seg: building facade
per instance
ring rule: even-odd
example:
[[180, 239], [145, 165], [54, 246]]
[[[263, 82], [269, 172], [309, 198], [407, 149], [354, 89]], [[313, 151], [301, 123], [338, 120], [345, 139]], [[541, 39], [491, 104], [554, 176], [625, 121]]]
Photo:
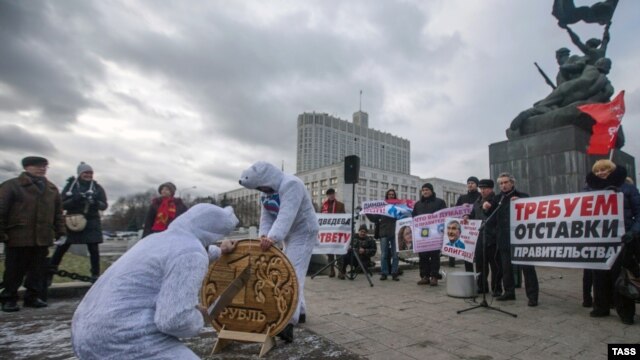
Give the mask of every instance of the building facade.
[[[327, 189], [332, 188], [336, 190], [338, 200], [344, 202], [347, 213], [352, 211], [352, 200], [356, 210], [365, 201], [383, 199], [387, 190], [394, 188], [399, 199], [419, 200], [421, 187], [426, 182], [432, 183], [437, 196], [445, 200], [448, 206], [453, 206], [460, 195], [467, 193], [466, 184], [438, 178], [422, 178], [410, 174], [410, 142], [398, 136], [368, 128], [368, 113], [360, 111], [353, 113], [353, 121], [349, 122], [323, 113], [304, 113], [299, 115], [297, 121], [297, 176], [304, 182], [316, 209], [319, 213]], [[259, 225], [260, 212], [260, 196], [258, 191], [240, 188], [218, 195], [219, 204], [234, 206], [237, 215], [243, 226]], [[354, 185], [345, 183], [344, 169], [345, 156], [356, 155], [360, 158], [359, 182]]]
[[301, 173], [340, 163], [349, 155], [356, 155], [360, 157], [361, 166], [378, 169], [400, 174], [410, 174], [410, 142], [406, 139], [368, 127], [368, 113], [360, 111], [353, 113], [353, 123], [324, 113], [303, 113], [298, 116], [297, 125], [297, 159], [296, 172]]
[[[386, 191], [390, 189], [395, 189], [399, 199], [419, 200], [422, 185], [427, 182], [431, 183], [437, 196], [445, 200], [448, 206], [454, 206], [459, 196], [467, 192], [466, 184], [438, 178], [421, 178], [415, 175], [403, 174], [366, 167], [360, 167], [359, 181], [356, 185], [344, 183], [344, 160], [343, 162], [317, 169], [296, 174], [304, 183], [317, 210], [319, 210], [325, 195], [327, 189], [332, 188], [336, 190], [336, 198], [345, 203], [346, 212], [351, 212], [352, 200], [355, 200], [355, 207], [361, 206], [364, 201], [384, 199]], [[355, 188], [355, 199], [351, 198], [353, 193]]]
[[[320, 212], [322, 203], [326, 197], [327, 189], [332, 188], [336, 190], [336, 197], [339, 201], [344, 202], [346, 211], [351, 212], [353, 199], [357, 211], [364, 201], [384, 199], [385, 192], [390, 189], [395, 189], [399, 199], [419, 200], [422, 185], [427, 182], [432, 184], [437, 197], [442, 198], [448, 206], [454, 206], [459, 196], [467, 192], [466, 184], [438, 178], [421, 178], [417, 176], [402, 174], [366, 167], [360, 167], [359, 182], [356, 184], [346, 184], [344, 180], [344, 160], [340, 163], [296, 174], [304, 183], [310, 195], [316, 211]], [[218, 201], [221, 205], [229, 205], [233, 206], [242, 226], [248, 226], [259, 225], [260, 209], [260, 193], [256, 190], [241, 188], [219, 194]], [[355, 191], [355, 200], [351, 195]]]

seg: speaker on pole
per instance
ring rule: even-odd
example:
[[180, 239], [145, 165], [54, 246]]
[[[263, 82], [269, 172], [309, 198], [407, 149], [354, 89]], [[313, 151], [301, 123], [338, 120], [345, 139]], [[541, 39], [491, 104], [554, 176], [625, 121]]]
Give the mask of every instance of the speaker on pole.
[[360, 158], [356, 155], [345, 156], [344, 180], [345, 184], [354, 184], [359, 182]]

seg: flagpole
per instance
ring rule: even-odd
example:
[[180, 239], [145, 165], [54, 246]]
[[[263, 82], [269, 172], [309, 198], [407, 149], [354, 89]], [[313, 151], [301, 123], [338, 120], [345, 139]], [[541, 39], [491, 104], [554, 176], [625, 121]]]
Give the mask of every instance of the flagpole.
[[610, 151], [609, 156], [609, 160], [612, 161], [615, 148], [612, 148]]

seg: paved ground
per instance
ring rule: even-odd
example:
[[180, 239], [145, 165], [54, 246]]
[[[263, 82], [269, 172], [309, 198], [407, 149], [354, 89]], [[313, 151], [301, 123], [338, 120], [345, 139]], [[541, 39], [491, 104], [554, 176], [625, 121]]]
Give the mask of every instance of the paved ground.
[[[43, 309], [23, 309], [15, 313], [0, 313], [0, 359], [46, 359], [50, 360], [75, 359], [71, 345], [70, 334], [70, 325], [72, 316], [80, 299], [51, 299], [49, 308]], [[295, 334], [296, 339], [293, 344], [287, 345], [278, 341], [276, 347], [268, 353], [265, 359], [325, 359], [358, 360], [364, 358], [347, 350], [343, 347], [305, 329], [297, 328]], [[215, 355], [210, 354], [217, 335], [210, 327], [198, 337], [186, 340], [187, 345], [203, 359], [256, 359], [261, 347], [255, 344], [242, 344], [238, 343], [230, 345], [223, 353]]]
[[[458, 299], [447, 296], [445, 280], [437, 287], [417, 286], [418, 270], [407, 269], [399, 282], [378, 280], [377, 274], [373, 279], [374, 287], [370, 287], [363, 275], [359, 275], [354, 281], [333, 279], [323, 276], [307, 279], [305, 289], [309, 310], [306, 323], [296, 330], [296, 340], [293, 345], [278, 344], [268, 355], [267, 359], [323, 359], [328, 358], [351, 359], [521, 359], [606, 359], [607, 343], [640, 343], [640, 319], [636, 317], [637, 325], [624, 326], [615, 315], [605, 318], [589, 318], [589, 309], [581, 308], [581, 270], [538, 268], [541, 292], [539, 306], [534, 308], [527, 307], [523, 289], [517, 289], [517, 301], [492, 303], [504, 310], [518, 314], [516, 318], [483, 308], [460, 314], [456, 312], [474, 305], [470, 299]], [[82, 292], [59, 288], [50, 301], [50, 307], [44, 310], [24, 309], [14, 314], [0, 313], [0, 359], [72, 359], [69, 327], [71, 317]], [[205, 359], [240, 359], [257, 358], [258, 345], [234, 345], [221, 355], [209, 356], [216, 333], [209, 329], [198, 338], [188, 340], [188, 346]], [[443, 271], [452, 270], [444, 266]], [[66, 295], [72, 298], [59, 298]]]
[[[456, 312], [474, 305], [470, 300], [447, 297], [445, 284], [435, 287], [416, 285], [418, 270], [406, 270], [399, 282], [377, 280], [379, 276], [374, 276], [374, 287], [370, 287], [362, 275], [353, 281], [324, 277], [307, 280], [305, 288], [309, 312], [305, 328], [370, 359], [607, 359], [607, 343], [640, 343], [640, 319], [636, 315], [636, 325], [630, 326], [623, 325], [613, 310], [611, 316], [604, 318], [590, 318], [588, 309], [581, 307], [581, 270], [537, 268], [541, 290], [538, 308], [527, 307], [524, 289], [517, 289], [517, 301], [492, 303], [504, 310], [517, 314], [517, 318], [483, 308], [460, 314]], [[451, 270], [445, 266], [443, 270]]]

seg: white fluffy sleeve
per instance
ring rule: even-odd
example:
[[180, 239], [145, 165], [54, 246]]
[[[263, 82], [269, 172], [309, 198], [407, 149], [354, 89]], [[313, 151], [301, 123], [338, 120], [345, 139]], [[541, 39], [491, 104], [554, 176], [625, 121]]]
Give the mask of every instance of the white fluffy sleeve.
[[207, 250], [210, 263], [212, 261], [213, 261], [217, 260], [221, 255], [221, 250], [218, 246], [214, 245], [210, 245]]
[[268, 212], [261, 204], [261, 214], [259, 230], [259, 236], [266, 235], [268, 235], [273, 225], [275, 218], [275, 216]]
[[195, 307], [198, 302], [198, 294], [207, 271], [209, 262], [207, 257], [202, 253], [189, 252], [171, 259], [166, 268], [156, 303], [156, 309], [154, 319], [155, 324], [161, 332], [177, 337], [192, 337], [197, 335], [204, 326], [204, 321], [201, 313]]
[[280, 197], [280, 207], [278, 215], [269, 232], [268, 237], [277, 241], [278, 242], [282, 242], [289, 232], [297, 216], [306, 191], [305, 187], [293, 181], [292, 182], [284, 183], [279, 191]]

